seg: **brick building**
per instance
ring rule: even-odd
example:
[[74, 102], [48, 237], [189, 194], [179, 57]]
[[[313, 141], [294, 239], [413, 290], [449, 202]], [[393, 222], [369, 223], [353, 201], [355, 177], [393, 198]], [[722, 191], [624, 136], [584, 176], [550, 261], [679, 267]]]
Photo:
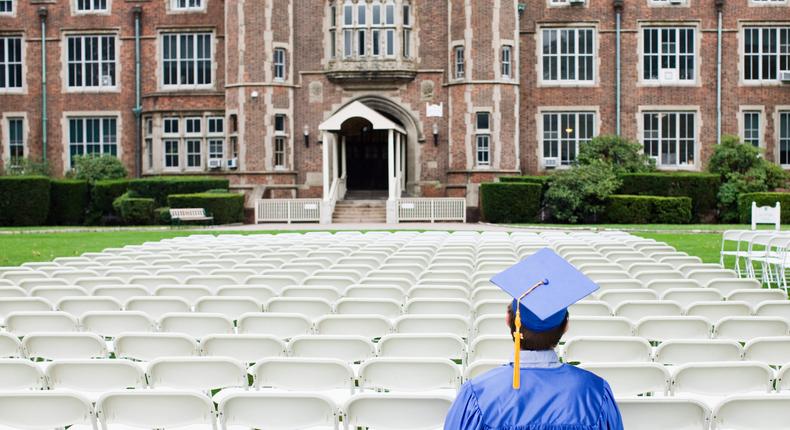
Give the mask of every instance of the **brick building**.
[[326, 197], [338, 179], [349, 189], [347, 197], [383, 195], [466, 198], [469, 207], [477, 207], [479, 183], [500, 176], [562, 168], [574, 160], [579, 145], [597, 134], [620, 134], [641, 142], [662, 170], [702, 170], [720, 134], [737, 134], [765, 150], [766, 158], [790, 167], [790, 0], [93, 0], [0, 0], [0, 160], [8, 168], [18, 156], [39, 160], [44, 154], [57, 175], [69, 170], [72, 154], [112, 153], [139, 175], [206, 174], [228, 176], [234, 188], [247, 193], [249, 205], [256, 198]]

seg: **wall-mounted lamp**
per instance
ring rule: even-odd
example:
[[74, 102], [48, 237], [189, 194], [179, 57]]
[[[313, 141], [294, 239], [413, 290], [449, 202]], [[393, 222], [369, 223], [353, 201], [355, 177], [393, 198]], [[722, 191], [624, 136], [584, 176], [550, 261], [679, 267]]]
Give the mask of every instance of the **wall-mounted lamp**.
[[518, 7], [518, 12], [519, 16], [523, 15], [526, 9], [526, 4], [524, 3], [518, 3], [517, 9]]
[[437, 124], [435, 122], [432, 127], [432, 131], [434, 140], [434, 145], [437, 146], [438, 146], [439, 140], [439, 128]]
[[303, 130], [304, 140], [305, 147], [309, 147], [309, 139], [310, 129], [308, 125], [305, 125]]

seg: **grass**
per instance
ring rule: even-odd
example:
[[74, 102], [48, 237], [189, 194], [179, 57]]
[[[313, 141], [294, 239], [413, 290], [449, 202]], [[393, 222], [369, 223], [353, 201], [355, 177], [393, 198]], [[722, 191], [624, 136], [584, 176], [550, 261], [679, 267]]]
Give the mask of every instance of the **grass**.
[[634, 233], [638, 236], [664, 242], [680, 251], [699, 257], [706, 263], [718, 263], [721, 249], [721, 234], [717, 233], [684, 233], [680, 234], [674, 233]]
[[[547, 228], [574, 229], [591, 229], [596, 230], [603, 229], [622, 230], [634, 233], [643, 232], [686, 232], [709, 231], [713, 233], [723, 232], [727, 230], [746, 229], [751, 229], [750, 225], [742, 224], [631, 224], [627, 225], [617, 224], [583, 224], [579, 225], [557, 224], [516, 224], [516, 226], [536, 229]], [[762, 226], [758, 229], [773, 230], [772, 226]], [[782, 226], [782, 230], [790, 230], [790, 226]]]

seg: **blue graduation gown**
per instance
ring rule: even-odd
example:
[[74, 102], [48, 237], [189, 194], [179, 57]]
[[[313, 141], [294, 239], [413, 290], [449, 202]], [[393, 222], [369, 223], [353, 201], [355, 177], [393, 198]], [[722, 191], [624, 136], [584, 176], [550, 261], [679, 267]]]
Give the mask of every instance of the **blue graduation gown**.
[[555, 367], [521, 368], [521, 389], [517, 390], [512, 389], [513, 367], [512, 363], [494, 369], [464, 384], [447, 415], [443, 430], [623, 430], [621, 417], [609, 385], [600, 377], [582, 369], [564, 364], [559, 364]]

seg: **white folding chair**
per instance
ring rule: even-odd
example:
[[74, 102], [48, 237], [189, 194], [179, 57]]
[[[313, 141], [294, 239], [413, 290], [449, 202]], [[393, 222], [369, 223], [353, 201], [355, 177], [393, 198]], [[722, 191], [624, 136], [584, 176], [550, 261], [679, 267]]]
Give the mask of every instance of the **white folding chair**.
[[154, 296], [167, 297], [174, 297], [181, 298], [191, 304], [193, 304], [202, 297], [211, 296], [212, 294], [211, 290], [206, 286], [192, 285], [166, 285], [155, 288]]
[[43, 312], [14, 312], [8, 315], [5, 321], [6, 331], [20, 337], [35, 332], [79, 332], [79, 326], [78, 320], [70, 314], [64, 312], [47, 311]]
[[459, 360], [463, 360], [466, 355], [466, 344], [460, 337], [448, 334], [402, 334], [398, 333], [389, 335], [382, 337], [378, 344], [378, 355], [382, 357], [447, 358]]
[[587, 300], [578, 302], [570, 306], [568, 309], [569, 314], [571, 315], [583, 317], [607, 317], [612, 316], [613, 312], [609, 304], [603, 301], [595, 300]]
[[27, 335], [23, 340], [22, 347], [27, 357], [32, 358], [38, 358], [50, 360], [67, 359], [80, 359], [103, 358], [108, 356], [107, 346], [104, 340], [96, 334], [90, 333], [53, 333], [40, 332]]
[[[165, 357], [155, 359], [148, 364], [147, 371], [149, 385], [153, 388], [159, 389], [163, 388], [194, 391], [199, 391], [210, 396], [213, 390], [222, 390], [230, 388], [236, 388], [247, 389], [248, 385], [246, 366], [241, 362], [229, 357]], [[214, 394], [215, 400], [219, 394]]]
[[0, 321], [12, 312], [28, 312], [33, 311], [40, 312], [53, 310], [52, 304], [43, 298], [35, 297], [23, 297], [21, 298], [0, 298]]
[[355, 377], [354, 372], [345, 360], [321, 358], [279, 357], [277, 358], [266, 358], [259, 361], [251, 368], [250, 373], [254, 376], [256, 389], [272, 389], [292, 391], [332, 391], [337, 390], [346, 395], [352, 394], [355, 389]]
[[57, 303], [56, 308], [62, 311], [70, 314], [78, 318], [88, 312], [97, 311], [121, 311], [123, 307], [121, 303], [112, 297], [95, 296], [85, 297], [66, 297], [62, 299]]
[[167, 428], [185, 426], [193, 426], [189, 428], [217, 429], [213, 402], [208, 397], [201, 394], [181, 391], [151, 390], [125, 390], [107, 392], [100, 397], [96, 404], [96, 413], [102, 429], [113, 429], [116, 425], [140, 428]]
[[331, 303], [337, 301], [341, 296], [341, 292], [336, 287], [319, 285], [313, 286], [299, 285], [301, 286], [292, 286], [283, 288], [281, 295], [283, 297], [308, 298], [318, 298], [323, 299]]
[[143, 312], [153, 319], [158, 321], [165, 313], [180, 312], [190, 312], [190, 305], [186, 300], [177, 297], [157, 296], [137, 296], [129, 299], [124, 306], [126, 310]]
[[361, 393], [354, 396], [342, 407], [344, 428], [348, 430], [363, 427], [392, 430], [437, 429], [441, 428], [452, 402], [453, 396], [434, 394]]
[[731, 340], [715, 339], [696, 340], [682, 339], [675, 339], [662, 342], [657, 348], [655, 354], [655, 362], [667, 365], [678, 365], [699, 362], [716, 362], [741, 361], [743, 354], [743, 350], [740, 343]]
[[399, 303], [403, 302], [406, 295], [401, 287], [394, 285], [351, 285], [346, 291], [345, 296], [348, 298], [383, 299], [392, 299]]
[[272, 298], [277, 296], [277, 293], [272, 288], [263, 286], [238, 285], [222, 286], [217, 290], [216, 295], [222, 297], [230, 296], [241, 297], [247, 297], [251, 298], [261, 305], [265, 304], [267, 302]]
[[621, 398], [616, 401], [621, 414], [624, 427], [629, 430], [709, 430], [711, 413], [707, 406], [700, 401], [689, 399], [648, 397], [638, 398]]
[[155, 275], [135, 276], [125, 281], [129, 284], [144, 286], [151, 292], [155, 291], [157, 287], [168, 285], [177, 285], [182, 283], [187, 278], [180, 278], [180, 277], [159, 274]]
[[571, 316], [568, 323], [568, 327], [563, 339], [568, 340], [580, 336], [629, 336], [633, 335], [635, 329], [633, 325], [628, 319], [621, 317], [577, 317]]
[[568, 362], [590, 363], [601, 362], [647, 362], [651, 360], [652, 350], [651, 346], [645, 339], [633, 336], [623, 337], [601, 336], [579, 337], [568, 340], [563, 346], [563, 361]]
[[790, 390], [790, 364], [784, 364], [777, 372], [776, 387], [776, 391], [781, 393], [785, 393]]
[[706, 284], [713, 280], [724, 279], [730, 279], [739, 278], [735, 271], [727, 269], [700, 269], [690, 271], [687, 275], [688, 279], [696, 280], [702, 284]]
[[705, 284], [706, 288], [715, 289], [719, 291], [724, 297], [735, 291], [747, 289], [762, 289], [762, 286], [759, 281], [752, 279], [716, 279], [709, 281]]
[[75, 286], [62, 285], [60, 286], [38, 286], [29, 290], [31, 297], [41, 297], [51, 303], [57, 303], [62, 299], [66, 297], [86, 296], [89, 295], [87, 290], [83, 287]]
[[46, 370], [46, 375], [50, 388], [54, 390], [63, 390], [76, 392], [95, 402], [102, 393], [113, 390], [140, 389], [146, 386], [146, 378], [142, 368], [129, 360], [121, 359], [80, 359], [78, 360], [58, 360], [51, 363]]
[[415, 298], [410, 300], [406, 303], [405, 310], [407, 314], [431, 314], [454, 315], [468, 318], [472, 314], [472, 310], [469, 301], [465, 299], [424, 298]]
[[392, 324], [389, 319], [379, 315], [327, 315], [316, 320], [315, 325], [316, 334], [339, 335], [358, 335], [372, 339], [381, 337], [392, 332], [393, 328]]
[[781, 318], [775, 317], [727, 317], [720, 320], [714, 327], [714, 338], [729, 339], [741, 341], [748, 341], [757, 337], [774, 336], [788, 336], [788, 322]]
[[[600, 301], [604, 302], [613, 308], [617, 306], [621, 303], [627, 301], [659, 300], [658, 294], [654, 291], [646, 288], [639, 288], [637, 289], [627, 289], [609, 290], [601, 292], [599, 296]], [[574, 315], [581, 315], [578, 313], [574, 312]]]
[[790, 321], [790, 301], [784, 299], [782, 300], [778, 300], [764, 301], [755, 307], [755, 316], [767, 316], [780, 317]]
[[420, 391], [443, 390], [456, 390], [461, 386], [462, 378], [459, 366], [448, 359], [436, 358], [396, 358], [378, 357], [366, 361], [359, 367], [359, 385], [362, 390], [415, 392]]
[[303, 315], [311, 320], [332, 313], [332, 304], [326, 300], [320, 299], [294, 298], [277, 297], [270, 300], [265, 307], [267, 312], [278, 313], [294, 313]]
[[245, 363], [254, 363], [267, 358], [287, 356], [287, 344], [275, 336], [252, 334], [226, 334], [224, 335], [209, 335], [202, 339], [201, 344], [202, 353], [206, 356], [223, 356], [230, 357]]
[[47, 388], [46, 378], [40, 368], [30, 360], [18, 358], [6, 358], [0, 360], [0, 392], [7, 391], [38, 390], [42, 390]]
[[510, 363], [506, 360], [502, 360], [491, 359], [487, 360], [477, 360], [467, 366], [464, 372], [464, 380], [468, 381], [477, 377], [489, 371], [507, 364]]
[[583, 363], [579, 366], [605, 379], [610, 386], [615, 396], [633, 396], [646, 394], [657, 395], [668, 395], [671, 376], [665, 367], [657, 363]]
[[83, 330], [98, 334], [104, 337], [115, 337], [119, 334], [125, 332], [155, 332], [155, 323], [149, 316], [142, 312], [132, 311], [92, 311], [84, 313], [80, 319]]
[[789, 303], [787, 295], [783, 290], [773, 289], [747, 289], [743, 290], [737, 290], [730, 292], [727, 296], [727, 301], [737, 301], [749, 303], [752, 308], [757, 308], [761, 303], [769, 301], [781, 301]]
[[748, 341], [744, 347], [744, 360], [754, 361], [764, 363], [773, 366], [780, 366], [790, 362], [790, 337], [786, 336], [784, 337], [756, 337]]
[[474, 362], [478, 360], [504, 360], [513, 355], [513, 339], [508, 335], [484, 335], [476, 337], [469, 347], [468, 362]]
[[220, 287], [228, 285], [236, 285], [239, 281], [229, 276], [222, 276], [204, 275], [202, 276], [192, 276], [187, 278], [182, 282], [186, 285], [193, 285], [209, 287], [212, 291], [216, 291]]
[[97, 429], [96, 421], [93, 408], [89, 400], [75, 393], [47, 391], [19, 392], [0, 393], [0, 427], [11, 429], [30, 429], [79, 428]]
[[137, 285], [113, 285], [115, 286], [98, 287], [94, 288], [90, 295], [96, 296], [111, 297], [122, 303], [124, 303], [132, 297], [141, 297], [150, 295], [150, 293], [145, 287]]
[[636, 334], [650, 341], [657, 341], [661, 342], [676, 339], [709, 339], [712, 331], [711, 324], [708, 320], [702, 317], [686, 316], [688, 317], [649, 317], [641, 319], [638, 323], [636, 329]]
[[369, 339], [361, 336], [308, 335], [304, 336], [296, 336], [289, 341], [288, 348], [291, 356], [306, 358], [332, 358], [341, 360], [351, 363], [361, 362], [376, 355], [376, 347]]
[[11, 334], [10, 333], [0, 332], [0, 358], [14, 358], [23, 356], [23, 352], [22, 345], [18, 337]]
[[724, 300], [722, 294], [718, 291], [714, 289], [700, 288], [670, 288], [661, 294], [661, 300], [666, 300], [676, 302], [686, 309], [698, 302], [712, 302]]
[[219, 297], [216, 296], [212, 297], [204, 297], [197, 300], [195, 306], [195, 312], [214, 313], [223, 315], [232, 321], [238, 320], [242, 314], [256, 312], [261, 312], [264, 308], [255, 300], [248, 297]]
[[735, 395], [727, 397], [714, 409], [712, 429], [717, 430], [780, 430], [786, 428], [790, 418], [790, 394], [755, 395]]
[[234, 333], [233, 322], [224, 315], [216, 313], [172, 313], [164, 314], [160, 320], [160, 329], [162, 332], [179, 333], [183, 333], [198, 339], [214, 334], [230, 334]]
[[674, 373], [672, 388], [674, 394], [687, 394], [712, 397], [721, 397], [733, 394], [760, 393], [767, 393], [773, 390], [773, 384], [774, 372], [767, 364], [753, 362], [707, 362], [705, 363], [691, 363], [680, 365]]
[[698, 288], [700, 289], [704, 286], [697, 281], [685, 279], [676, 279], [664, 280], [658, 279], [660, 280], [654, 280], [646, 283], [645, 287], [656, 292], [659, 296], [671, 289], [683, 288], [684, 289], [694, 289]]
[[631, 301], [623, 302], [615, 308], [614, 313], [617, 316], [624, 317], [635, 322], [646, 317], [669, 316], [681, 316], [683, 311], [679, 304], [673, 302], [661, 300], [646, 300], [644, 301]]
[[393, 321], [394, 327], [394, 332], [402, 334], [431, 334], [448, 333], [461, 338], [469, 337], [469, 322], [467, 318], [451, 315], [403, 315]]
[[317, 394], [305, 393], [272, 392], [256, 391], [254, 392], [238, 392], [230, 394], [219, 403], [220, 423], [223, 430], [231, 428], [262, 428], [274, 430], [294, 430], [326, 428], [338, 429], [339, 410], [330, 398]]
[[748, 303], [744, 302], [730, 301], [715, 301], [713, 302], [698, 302], [690, 306], [685, 313], [689, 316], [695, 316], [704, 317], [714, 324], [726, 317], [733, 316], [751, 316], [752, 310]]
[[336, 312], [339, 314], [348, 315], [355, 314], [380, 315], [389, 318], [395, 318], [401, 315], [403, 310], [400, 302], [389, 299], [346, 298], [337, 301], [336, 306]]
[[185, 357], [198, 355], [199, 351], [196, 340], [188, 335], [175, 333], [136, 333], [130, 332], [119, 335], [114, 342], [115, 357], [126, 358], [141, 361], [150, 361], [162, 357]]
[[283, 313], [268, 312], [264, 313], [251, 313], [242, 315], [237, 322], [239, 334], [262, 334], [275, 336], [279, 338], [286, 339], [299, 335], [303, 335], [311, 333], [313, 326], [311, 320], [300, 313]]

